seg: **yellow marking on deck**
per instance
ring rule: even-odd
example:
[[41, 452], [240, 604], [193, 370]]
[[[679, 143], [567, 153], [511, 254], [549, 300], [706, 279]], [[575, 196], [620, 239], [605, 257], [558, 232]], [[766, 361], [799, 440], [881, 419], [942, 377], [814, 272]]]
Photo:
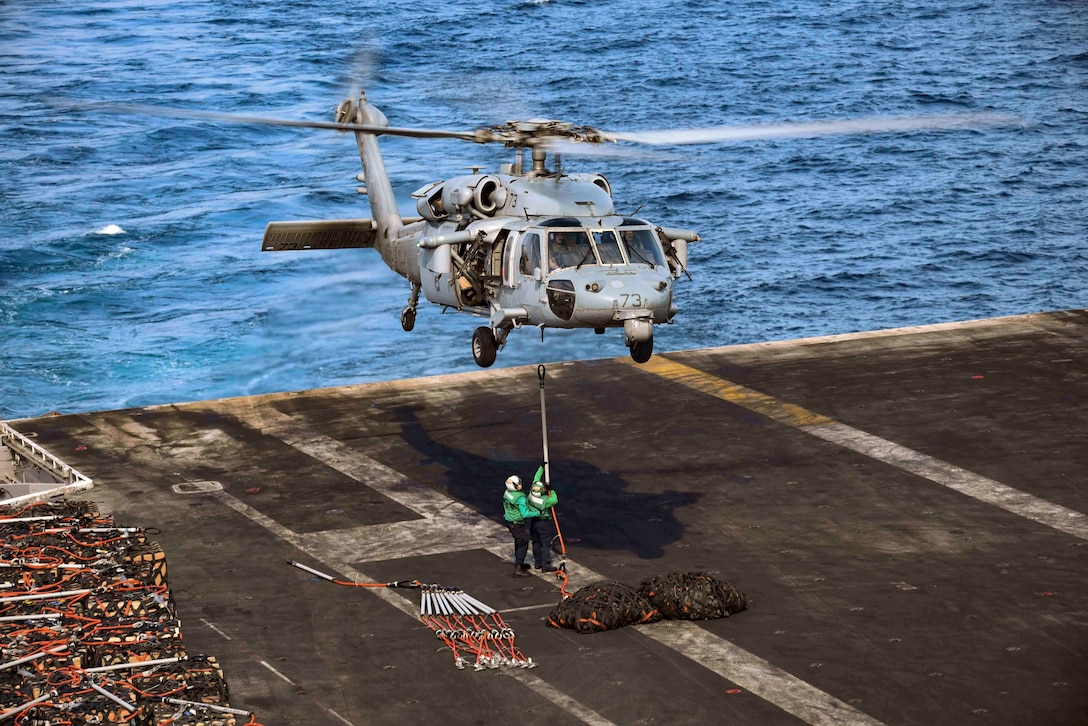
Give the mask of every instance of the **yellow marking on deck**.
[[793, 404], [783, 402], [768, 395], [660, 356], [655, 356], [643, 364], [630, 363], [643, 370], [679, 383], [693, 389], [735, 404], [781, 423], [796, 427], [809, 427], [835, 424], [834, 420]]

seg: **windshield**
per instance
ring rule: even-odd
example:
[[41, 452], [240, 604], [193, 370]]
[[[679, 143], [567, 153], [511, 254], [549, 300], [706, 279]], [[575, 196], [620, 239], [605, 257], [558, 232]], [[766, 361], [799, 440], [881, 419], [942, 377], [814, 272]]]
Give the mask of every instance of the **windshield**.
[[625, 262], [618, 240], [614, 231], [610, 230], [593, 232], [594, 241], [602, 264], [624, 264]]
[[667, 265], [663, 251], [652, 229], [648, 227], [633, 228], [621, 227], [618, 232], [612, 229], [597, 230], [573, 229], [549, 230], [547, 234], [547, 255], [549, 272], [564, 268], [598, 264], [606, 265], [643, 264], [653, 267]]
[[647, 228], [632, 229], [628, 228], [620, 229], [620, 234], [627, 248], [631, 264], [640, 262], [654, 266], [665, 266], [666, 262], [661, 247], [652, 230]]
[[553, 271], [565, 267], [575, 267], [585, 264], [594, 264], [596, 260], [589, 238], [584, 230], [548, 231], [548, 249], [549, 271]]

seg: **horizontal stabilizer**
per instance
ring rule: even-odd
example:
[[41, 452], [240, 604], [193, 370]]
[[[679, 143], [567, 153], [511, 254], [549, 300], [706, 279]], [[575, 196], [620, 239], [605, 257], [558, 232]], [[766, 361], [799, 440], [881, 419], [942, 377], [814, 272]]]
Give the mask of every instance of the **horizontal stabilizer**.
[[355, 248], [373, 248], [375, 243], [376, 232], [371, 219], [358, 219], [279, 222], [270, 222], [265, 229], [262, 245], [262, 251], [284, 251]]

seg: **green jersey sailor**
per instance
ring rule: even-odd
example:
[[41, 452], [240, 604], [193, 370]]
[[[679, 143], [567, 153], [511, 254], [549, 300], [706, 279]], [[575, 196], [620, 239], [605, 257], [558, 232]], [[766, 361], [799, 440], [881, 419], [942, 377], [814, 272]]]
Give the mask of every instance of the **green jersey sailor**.
[[514, 562], [515, 566], [513, 574], [516, 577], [531, 576], [528, 565], [525, 560], [527, 554], [530, 538], [529, 528], [527, 518], [533, 516], [533, 511], [527, 506], [527, 498], [523, 490], [523, 483], [518, 475], [512, 475], [505, 481], [505, 490], [503, 496], [504, 520], [514, 540]]
[[542, 464], [537, 471], [527, 497], [527, 503], [531, 516], [528, 520], [535, 567], [544, 572], [554, 572], [557, 568], [552, 564], [551, 544], [556, 534], [551, 508], [557, 504], [557, 495], [550, 485], [543, 482], [544, 467]]

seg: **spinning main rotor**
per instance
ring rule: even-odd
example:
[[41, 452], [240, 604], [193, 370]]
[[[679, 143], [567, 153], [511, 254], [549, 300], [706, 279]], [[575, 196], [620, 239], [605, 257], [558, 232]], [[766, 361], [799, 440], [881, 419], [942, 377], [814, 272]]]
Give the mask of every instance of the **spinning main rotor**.
[[83, 101], [77, 106], [78, 110], [93, 110], [111, 113], [193, 119], [236, 124], [254, 124], [331, 130], [413, 138], [458, 139], [481, 144], [497, 143], [514, 148], [540, 148], [552, 152], [593, 154], [593, 147], [608, 143], [624, 142], [638, 145], [667, 146], [736, 142], [773, 139], [981, 128], [988, 126], [1021, 126], [1025, 123], [1016, 117], [997, 113], [970, 113], [874, 117], [839, 120], [690, 128], [686, 129], [635, 131], [610, 131], [548, 119], [532, 119], [467, 130], [410, 128], [354, 123], [356, 101], [349, 99], [337, 105], [334, 122], [296, 120], [168, 107]]

